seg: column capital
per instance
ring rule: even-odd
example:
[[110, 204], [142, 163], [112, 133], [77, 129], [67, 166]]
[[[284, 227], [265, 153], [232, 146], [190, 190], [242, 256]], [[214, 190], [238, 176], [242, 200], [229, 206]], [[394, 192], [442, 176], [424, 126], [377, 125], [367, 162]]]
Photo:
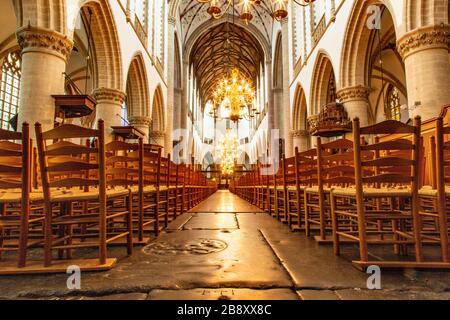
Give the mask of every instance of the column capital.
[[292, 129], [291, 134], [293, 138], [298, 138], [305, 137], [309, 136], [309, 132], [306, 130], [293, 130]]
[[149, 126], [151, 122], [151, 121], [150, 117], [146, 116], [130, 116], [129, 119], [129, 121], [131, 125], [142, 126]]
[[151, 136], [149, 137], [156, 139], [160, 138], [164, 138], [165, 136], [165, 132], [163, 131], [150, 131], [149, 135]]
[[19, 44], [22, 49], [22, 53], [33, 52], [41, 52], [54, 55], [66, 61], [71, 53], [73, 46], [73, 42], [67, 36], [55, 31], [43, 28], [27, 26], [19, 29], [16, 33], [17, 39]]
[[343, 88], [337, 91], [337, 97], [340, 101], [342, 103], [349, 102], [347, 101], [364, 100], [368, 100], [368, 99], [370, 92], [370, 88], [360, 85], [356, 86]]
[[404, 59], [410, 55], [419, 51], [436, 48], [447, 49], [448, 51], [450, 44], [450, 25], [445, 25], [441, 26], [432, 26], [420, 28], [414, 30], [407, 33], [400, 38], [397, 42], [397, 47], [398, 51], [402, 57]]
[[122, 105], [125, 100], [126, 96], [126, 94], [120, 90], [107, 88], [101, 87], [103, 88], [98, 88], [94, 90], [93, 94], [98, 103], [112, 103]]

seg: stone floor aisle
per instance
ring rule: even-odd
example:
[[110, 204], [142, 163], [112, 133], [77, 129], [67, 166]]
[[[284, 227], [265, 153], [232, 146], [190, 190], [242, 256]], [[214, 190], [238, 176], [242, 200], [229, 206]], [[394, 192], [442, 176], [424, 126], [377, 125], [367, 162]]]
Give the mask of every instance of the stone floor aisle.
[[394, 271], [382, 273], [381, 282], [382, 290], [368, 290], [366, 284], [368, 275], [353, 268], [348, 257], [335, 257], [330, 246], [320, 246], [300, 233], [293, 233], [284, 225], [227, 191], [218, 191], [207, 200], [175, 220], [160, 236], [145, 247], [137, 248], [131, 257], [123, 256], [123, 248], [113, 248], [114, 253], [122, 256], [117, 266], [110, 271], [97, 273], [82, 273], [81, 290], [72, 292], [66, 288], [67, 275], [0, 277], [0, 298], [67, 299], [450, 299], [450, 275], [444, 272]]

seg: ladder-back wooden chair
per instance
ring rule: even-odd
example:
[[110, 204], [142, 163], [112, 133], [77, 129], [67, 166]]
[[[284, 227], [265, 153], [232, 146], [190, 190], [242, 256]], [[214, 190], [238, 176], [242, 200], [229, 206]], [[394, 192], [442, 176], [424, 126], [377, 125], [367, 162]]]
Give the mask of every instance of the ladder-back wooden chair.
[[285, 162], [286, 158], [284, 154], [281, 157], [278, 170], [274, 177], [275, 181], [275, 185], [274, 189], [275, 195], [275, 211], [274, 213], [277, 219], [286, 224], [288, 220], [287, 215], [287, 194], [285, 178], [286, 178], [285, 174]]
[[111, 203], [112, 209], [119, 212], [125, 208], [131, 212], [132, 220], [130, 223], [133, 227], [133, 244], [145, 244], [143, 225], [144, 225], [143, 208], [143, 158], [141, 157], [143, 148], [143, 141], [141, 137], [136, 144], [117, 140], [109, 142], [105, 147], [106, 153], [106, 180], [108, 189], [128, 189], [130, 194], [122, 199], [116, 199]]
[[285, 196], [286, 217], [288, 225], [291, 228], [293, 224], [293, 218], [298, 214], [297, 209], [298, 209], [297, 200], [296, 170], [295, 160], [297, 159], [295, 157], [285, 158], [283, 167], [284, 171]]
[[[132, 239], [131, 212], [125, 209], [120, 212], [112, 209], [107, 202], [129, 196], [129, 190], [123, 189], [119, 190], [113, 189], [107, 191], [105, 159], [104, 121], [98, 120], [98, 129], [91, 129], [69, 124], [64, 124], [44, 133], [39, 123], [35, 124], [41, 178], [44, 197], [45, 219], [44, 244], [44, 268], [50, 268], [53, 263], [53, 251], [57, 249], [60, 254], [65, 251], [69, 260], [64, 264], [78, 264], [82, 270], [99, 270], [111, 268], [117, 260], [107, 258], [107, 247], [113, 242], [123, 237], [127, 237], [127, 253], [131, 255], [132, 247]], [[73, 249], [91, 248], [98, 248], [98, 261], [91, 259], [84, 259], [72, 260], [72, 253]], [[92, 202], [97, 205], [90, 208], [88, 212], [78, 212], [74, 215], [72, 204], [76, 202]], [[66, 139], [91, 139], [95, 139], [94, 147], [69, 143]], [[107, 230], [116, 229], [124, 230], [118, 234], [109, 234]], [[79, 177], [73, 177], [71, 173], [77, 170], [81, 173]], [[96, 162], [90, 161], [90, 155], [95, 155]], [[59, 210], [54, 210], [55, 205], [59, 206]], [[62, 266], [60, 272], [66, 272]], [[50, 174], [55, 177], [51, 181]]]
[[306, 230], [311, 230], [312, 225], [319, 234], [315, 236], [315, 240], [321, 243], [332, 242], [326, 238], [331, 232], [331, 221], [330, 192], [333, 187], [344, 187], [350, 184], [354, 184], [354, 179], [353, 152], [349, 153], [347, 152], [353, 149], [353, 142], [347, 139], [340, 139], [323, 144], [321, 138], [317, 137], [317, 156], [316, 158], [317, 164], [316, 168], [317, 172], [317, 185], [305, 189], [305, 207], [308, 208], [307, 217], [305, 220]]
[[296, 156], [297, 188], [298, 196], [298, 216], [297, 225], [295, 229], [300, 230], [304, 230], [308, 237], [310, 234], [309, 224], [305, 224], [309, 217], [311, 207], [305, 205], [312, 202], [308, 199], [305, 199], [309, 196], [318, 197], [315, 195], [309, 195], [305, 192], [307, 188], [313, 187], [317, 185], [317, 152], [316, 147], [299, 153]]
[[[15, 273], [26, 266], [28, 248], [42, 244], [43, 240], [43, 231], [44, 217], [41, 209], [43, 197], [41, 193], [32, 190], [32, 145], [30, 137], [29, 126], [26, 122], [22, 124], [22, 132], [14, 132], [0, 129], [0, 274], [4, 273]], [[14, 256], [14, 260], [8, 261], [2, 261], [3, 257], [3, 252], [9, 252], [11, 251], [17, 252], [17, 256]]]
[[176, 219], [178, 215], [178, 197], [179, 181], [178, 183], [179, 175], [179, 166], [171, 160], [170, 155], [169, 156], [169, 172], [168, 185], [169, 191], [168, 202], [169, 200], [168, 207], [169, 211], [168, 212], [169, 221]]
[[[383, 267], [402, 267], [415, 266], [422, 261], [422, 254], [419, 213], [419, 199], [418, 195], [421, 170], [419, 164], [421, 156], [421, 140], [420, 136], [421, 124], [420, 117], [415, 117], [413, 126], [398, 121], [388, 120], [368, 127], [360, 128], [359, 119], [353, 121], [353, 140], [355, 175], [355, 188], [349, 188], [333, 189], [333, 196], [353, 198], [356, 204], [356, 212], [349, 210], [344, 210], [337, 214], [338, 219], [343, 216], [345, 221], [351, 221], [354, 225], [346, 225], [344, 229], [337, 227], [335, 242], [335, 252], [339, 253], [339, 247], [340, 237], [359, 242], [359, 260], [352, 261], [355, 266], [364, 269], [373, 264]], [[380, 256], [381, 260], [373, 260], [369, 254], [369, 245], [376, 245], [393, 246], [394, 253], [406, 255], [409, 247], [413, 247], [415, 261], [406, 261], [406, 259], [394, 259]], [[409, 134], [411, 138], [380, 142], [372, 137], [386, 134]], [[362, 137], [367, 137], [367, 141], [375, 141], [366, 145], [361, 144]], [[369, 159], [365, 158], [364, 152], [372, 152], [373, 157]]]
[[[161, 174], [161, 150], [160, 148], [153, 150], [144, 148], [143, 155], [143, 207], [144, 222], [143, 223], [144, 231], [154, 233], [155, 236], [158, 236], [161, 230], [160, 225], [160, 219], [166, 214], [160, 212], [160, 196]], [[151, 225], [153, 228], [148, 229]]]
[[422, 225], [421, 235], [424, 243], [438, 244], [441, 248], [439, 258], [433, 257], [423, 257], [428, 261], [442, 262], [446, 268], [450, 266], [450, 252], [449, 248], [450, 230], [450, 141], [448, 138], [450, 135], [450, 126], [444, 126], [444, 118], [441, 116], [436, 119], [436, 131], [431, 144], [432, 148], [432, 164], [434, 177], [433, 178], [434, 183], [430, 186], [424, 186], [419, 192], [421, 199], [432, 205], [424, 205], [422, 202], [422, 209], [420, 213]]

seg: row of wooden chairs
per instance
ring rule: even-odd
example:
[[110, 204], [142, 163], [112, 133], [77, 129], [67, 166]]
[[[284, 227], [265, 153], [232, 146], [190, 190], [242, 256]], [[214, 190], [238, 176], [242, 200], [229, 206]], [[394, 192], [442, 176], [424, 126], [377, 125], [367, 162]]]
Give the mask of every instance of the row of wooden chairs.
[[[133, 245], [148, 243], [150, 237], [157, 236], [170, 221], [199, 203], [216, 190], [216, 185], [211, 183], [193, 165], [173, 163], [169, 156], [163, 157], [160, 149], [148, 148], [141, 139], [134, 143], [119, 141], [105, 143], [104, 124], [100, 119], [96, 130], [69, 124], [65, 124], [43, 133], [40, 123], [35, 125], [37, 152], [33, 152], [29, 125], [24, 123], [21, 132], [0, 131], [0, 273], [51, 272], [66, 271], [62, 267], [58, 269], [57, 265], [75, 264], [87, 270], [99, 270], [109, 268], [116, 262], [116, 258], [108, 258], [108, 245], [125, 245], [128, 254], [132, 253]], [[31, 247], [42, 253], [42, 260], [27, 261], [27, 253]], [[98, 258], [85, 260], [84, 256], [92, 256], [91, 252], [86, 254], [81, 251], [90, 248], [98, 249]], [[7, 256], [6, 251], [18, 252]], [[75, 258], [75, 253], [80, 253], [79, 257]]]
[[[265, 174], [267, 165], [258, 163], [251, 172], [236, 180], [231, 188], [235, 193], [296, 230], [303, 231], [321, 244], [333, 244], [335, 254], [339, 256], [343, 245], [357, 245], [359, 249], [359, 258], [352, 256], [353, 264], [363, 270], [373, 264], [388, 268], [450, 268], [449, 242], [450, 222], [450, 143], [444, 137], [450, 134], [450, 127], [444, 127], [442, 117], [438, 119], [434, 136], [433, 165], [436, 170], [436, 186], [423, 186], [424, 166], [424, 153], [420, 117], [416, 117], [412, 125], [390, 120], [361, 128], [358, 118], [353, 121], [353, 140], [340, 139], [324, 143], [319, 137], [315, 148], [303, 152], [295, 151], [295, 156], [291, 158], [282, 157], [278, 170], [272, 174]], [[405, 137], [390, 139], [385, 138], [400, 134]]]

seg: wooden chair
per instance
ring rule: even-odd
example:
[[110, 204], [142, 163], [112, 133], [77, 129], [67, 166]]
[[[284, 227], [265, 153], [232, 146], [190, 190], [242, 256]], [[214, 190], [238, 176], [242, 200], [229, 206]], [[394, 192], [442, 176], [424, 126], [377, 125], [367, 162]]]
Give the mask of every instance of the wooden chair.
[[432, 137], [432, 163], [435, 185], [422, 187], [419, 192], [421, 200], [425, 200], [431, 204], [426, 206], [422, 203], [420, 215], [422, 224], [421, 235], [424, 243], [438, 244], [440, 247], [440, 259], [429, 257], [428, 260], [443, 262], [446, 266], [450, 264], [449, 246], [450, 230], [450, 142], [446, 137], [450, 132], [450, 126], [444, 126], [444, 119], [441, 115], [436, 121], [436, 128], [435, 137]]
[[[157, 237], [162, 229], [160, 226], [160, 220], [164, 219], [165, 211], [161, 210], [161, 200], [160, 196], [161, 178], [161, 149], [152, 149], [144, 148], [143, 155], [143, 212], [142, 210], [144, 223], [143, 221], [144, 232], [148, 232], [152, 233]], [[149, 226], [153, 226], [153, 228], [148, 229]]]
[[323, 144], [319, 136], [317, 139], [316, 173], [317, 181], [316, 185], [305, 189], [305, 205], [306, 211], [305, 222], [305, 226], [308, 236], [312, 226], [315, 226], [319, 234], [314, 239], [320, 243], [332, 243], [331, 240], [327, 239], [327, 235], [332, 231], [331, 222], [330, 193], [334, 187], [347, 187], [349, 184], [354, 185], [355, 181], [354, 177], [353, 154], [352, 150], [353, 146], [353, 142], [347, 139], [340, 139]]
[[169, 191], [168, 200], [169, 201], [168, 206], [168, 215], [169, 221], [176, 219], [178, 215], [178, 193], [179, 185], [178, 181], [179, 177], [179, 166], [170, 160], [170, 155], [168, 155], [169, 161], [169, 168], [168, 187]]
[[297, 196], [296, 173], [295, 157], [288, 158], [284, 158], [283, 170], [285, 191], [285, 197], [284, 201], [286, 209], [286, 215], [287, 223], [291, 229], [293, 225], [293, 218], [298, 214], [297, 209], [298, 211], [298, 206], [297, 202], [298, 200]]
[[306, 188], [317, 185], [317, 159], [316, 161], [317, 153], [316, 148], [300, 152], [296, 148], [295, 163], [296, 178], [297, 200], [297, 216], [293, 223], [292, 230], [304, 230], [309, 237], [310, 230], [306, 228], [307, 226], [306, 222], [308, 218], [309, 210], [304, 204], [309, 202], [305, 200], [306, 194], [305, 192]]
[[285, 155], [281, 156], [279, 167], [276, 173], [273, 177], [274, 185], [273, 189], [274, 195], [274, 211], [273, 215], [282, 222], [287, 223], [287, 202], [286, 204], [287, 197], [287, 193], [285, 179], [285, 167], [284, 169], [285, 161]]
[[[43, 229], [44, 217], [41, 209], [43, 197], [41, 193], [32, 190], [32, 145], [29, 132], [29, 124], [23, 123], [22, 128], [22, 132], [13, 132], [0, 129], [0, 274], [16, 273], [20, 273], [20, 269], [25, 268], [27, 263], [27, 254], [28, 248], [43, 244]], [[14, 262], [8, 261], [1, 261], [3, 252], [8, 252], [11, 251], [17, 251]], [[20, 144], [11, 141], [20, 141]]]
[[141, 137], [137, 143], [130, 143], [118, 140], [112, 141], [105, 146], [106, 152], [106, 179], [108, 188], [121, 188], [130, 190], [129, 196], [124, 199], [126, 203], [121, 203], [116, 200], [112, 207], [120, 210], [124, 205], [132, 212], [133, 236], [133, 244], [138, 245], [142, 245], [147, 243], [149, 239], [144, 237], [144, 227], [146, 222], [144, 218], [144, 201], [143, 156], [143, 141]]
[[[113, 242], [123, 237], [127, 237], [127, 253], [132, 254], [132, 214], [128, 208], [124, 208], [118, 212], [109, 205], [110, 201], [119, 200], [129, 197], [129, 189], [107, 189], [105, 159], [104, 126], [103, 120], [98, 120], [98, 130], [85, 128], [70, 124], [64, 124], [44, 133], [39, 122], [35, 126], [38, 151], [40, 172], [44, 197], [45, 218], [44, 241], [44, 269], [53, 272], [66, 272], [67, 265], [78, 265], [83, 270], [102, 270], [111, 268], [115, 263], [117, 259], [107, 259], [107, 246]], [[84, 259], [72, 260], [72, 249], [91, 248], [98, 247], [98, 260], [92, 259]], [[74, 214], [72, 205], [79, 202], [91, 202], [96, 205], [89, 208], [89, 212], [78, 212]], [[67, 139], [91, 139], [96, 139], [95, 147], [79, 145], [64, 140]], [[58, 250], [59, 258], [64, 250], [69, 260], [62, 263], [53, 263], [53, 250]], [[80, 171], [80, 177], [71, 176], [74, 171]], [[108, 230], [122, 230], [122, 232], [109, 234]], [[90, 162], [90, 155], [95, 155], [96, 161]], [[50, 174], [58, 178], [50, 180]], [[54, 210], [57, 205], [60, 210]], [[49, 146], [48, 141], [54, 142]]]
[[[335, 253], [339, 255], [340, 237], [346, 238], [358, 242], [360, 259], [352, 262], [356, 267], [364, 269], [371, 265], [375, 264], [381, 267], [415, 267], [422, 266], [421, 227], [418, 213], [419, 203], [418, 195], [421, 166], [418, 165], [421, 157], [420, 131], [421, 127], [420, 117], [416, 117], [412, 126], [397, 121], [389, 120], [371, 126], [360, 128], [358, 118], [353, 121], [353, 140], [355, 175], [355, 188], [334, 188], [331, 193], [332, 197], [332, 209], [333, 221], [343, 220], [352, 222], [343, 228], [334, 222], [333, 236]], [[382, 260], [372, 260], [368, 250], [369, 245], [384, 245], [393, 246], [394, 253], [407, 255], [407, 247], [414, 247], [415, 261], [393, 260], [388, 257], [380, 257]], [[411, 140], [402, 139], [391, 141], [380, 142], [376, 140], [366, 145], [361, 144], [362, 137], [371, 137], [386, 134], [396, 134], [402, 133], [411, 135]], [[337, 197], [350, 199], [356, 202], [356, 211], [348, 210], [336, 210], [335, 203]], [[371, 152], [373, 156], [369, 161], [364, 157], [364, 152]]]

